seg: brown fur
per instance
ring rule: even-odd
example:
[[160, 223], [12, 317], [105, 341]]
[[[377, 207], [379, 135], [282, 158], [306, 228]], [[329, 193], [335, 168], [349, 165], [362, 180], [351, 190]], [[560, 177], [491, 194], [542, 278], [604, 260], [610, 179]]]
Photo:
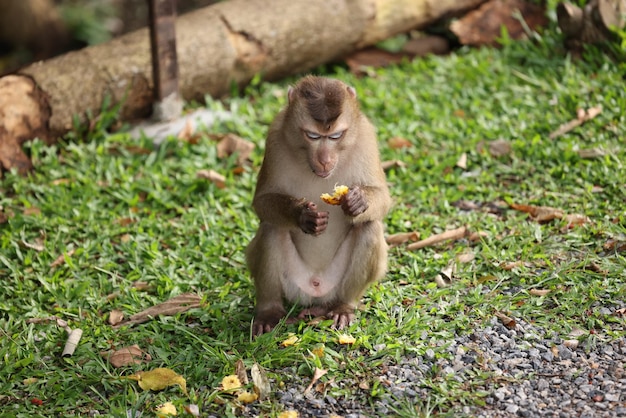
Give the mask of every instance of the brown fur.
[[342, 106], [345, 99], [346, 91], [343, 85], [335, 81], [320, 77], [308, 76], [303, 79], [296, 87], [296, 92], [300, 97], [304, 99], [310, 116], [317, 122], [326, 127], [335, 121], [342, 114]]

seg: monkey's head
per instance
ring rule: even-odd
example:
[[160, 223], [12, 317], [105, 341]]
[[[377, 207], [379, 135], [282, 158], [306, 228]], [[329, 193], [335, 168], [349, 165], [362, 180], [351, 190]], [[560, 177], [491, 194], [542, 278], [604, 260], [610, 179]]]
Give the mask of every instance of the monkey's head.
[[338, 80], [314, 76], [307, 76], [288, 91], [289, 104], [287, 110], [287, 120], [290, 121], [288, 140], [294, 148], [306, 151], [307, 162], [314, 174], [322, 178], [329, 178], [338, 164], [341, 151], [354, 140], [357, 121], [360, 114], [355, 89]]

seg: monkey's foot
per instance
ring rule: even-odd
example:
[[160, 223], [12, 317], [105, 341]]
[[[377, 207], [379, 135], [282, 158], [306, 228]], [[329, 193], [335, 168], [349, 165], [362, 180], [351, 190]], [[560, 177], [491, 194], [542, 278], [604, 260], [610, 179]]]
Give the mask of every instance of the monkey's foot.
[[254, 337], [267, 333], [274, 329], [274, 328], [285, 315], [287, 313], [283, 310], [277, 309], [269, 309], [271, 310], [262, 311], [257, 313], [254, 319], [252, 329], [252, 333]]
[[356, 319], [355, 309], [352, 305], [346, 304], [340, 304], [330, 308], [319, 306], [315, 306], [304, 309], [294, 318], [288, 322], [292, 323], [307, 317], [325, 317], [333, 320], [333, 327], [340, 330], [350, 325]]

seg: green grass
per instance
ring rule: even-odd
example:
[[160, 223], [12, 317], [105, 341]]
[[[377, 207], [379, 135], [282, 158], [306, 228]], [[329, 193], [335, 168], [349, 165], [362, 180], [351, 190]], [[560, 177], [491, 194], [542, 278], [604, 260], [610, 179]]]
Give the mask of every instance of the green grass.
[[[401, 160], [407, 165], [387, 172], [395, 205], [386, 222], [389, 233], [417, 230], [424, 236], [462, 225], [487, 234], [478, 242], [461, 241], [409, 252], [402, 246], [390, 250], [390, 269], [385, 280], [368, 291], [358, 321], [347, 331], [358, 340], [351, 347], [336, 343], [337, 333], [326, 326], [287, 325], [254, 341], [249, 337], [255, 294], [242, 253], [259, 223], [250, 207], [269, 122], [284, 104], [287, 82], [254, 84], [243, 97], [208, 103], [210, 108], [231, 110], [234, 118], [211, 127], [210, 132], [233, 132], [257, 144], [252, 165], [235, 175], [236, 158], [218, 159], [214, 142], [204, 134], [196, 145], [171, 138], [153, 151], [149, 138], [139, 145], [122, 133], [106, 134], [116, 112], [108, 110], [89, 133], [83, 126], [56, 147], [33, 142], [29, 150], [37, 169], [28, 179], [7, 172], [0, 182], [0, 211], [9, 219], [0, 226], [0, 416], [87, 416], [91, 410], [114, 417], [151, 409], [168, 400], [180, 409], [191, 402], [219, 416], [239, 413], [231, 399], [217, 390], [223, 376], [233, 373], [236, 360], [263, 365], [274, 387], [291, 387], [309, 379], [315, 367], [328, 369], [326, 392], [338, 399], [361, 399], [366, 408], [391, 390], [380, 377], [384, 368], [406, 356], [421, 356], [431, 347], [437, 357], [446, 356], [446, 342], [491, 321], [496, 311], [543, 326], [563, 337], [576, 327], [595, 332], [587, 340], [596, 342], [625, 336], [623, 319], [603, 312], [625, 298], [625, 253], [603, 247], [609, 240], [626, 241], [626, 97], [623, 68], [596, 51], [587, 52], [588, 62], [571, 62], [563, 53], [553, 33], [537, 42], [510, 43], [502, 49], [462, 50], [450, 56], [429, 58], [376, 71], [374, 77], [358, 79], [339, 66], [328, 73], [355, 86], [364, 110], [377, 126], [383, 158]], [[451, 412], [463, 405], [481, 405], [481, 386], [492, 378], [478, 368], [462, 383], [436, 369], [422, 381], [433, 396], [422, 404], [396, 403], [398, 416]], [[183, 292], [199, 293], [206, 305], [172, 317], [161, 317], [140, 325], [113, 329], [107, 322], [108, 312], [118, 308], [128, 316]], [[175, 388], [146, 393], [124, 375], [157, 367], [171, 367], [187, 379], [190, 399]], [[508, 209], [504, 202], [550, 206], [588, 216], [591, 222], [568, 230], [563, 220], [538, 225], [525, 214]], [[115, 369], [97, 353], [137, 343], [154, 358], [149, 364]], [[475, 253], [475, 260], [460, 265], [452, 286], [438, 289], [432, 278], [458, 254], [469, 249]], [[85, 332], [73, 357], [60, 357], [67, 333], [53, 322], [28, 321], [55, 316]], [[578, 108], [602, 106], [602, 114], [557, 139], [548, 139], [548, 134], [575, 117]], [[199, 169], [213, 169], [228, 177], [224, 190], [195, 176]], [[495, 159], [487, 150], [489, 141], [505, 139], [512, 144], [512, 153]], [[496, 214], [484, 210], [462, 211], [453, 204], [460, 200], [498, 206]], [[282, 410], [274, 396], [256, 407], [263, 415], [274, 416]], [[413, 147], [391, 150], [386, 141], [395, 135], [409, 139]], [[603, 148], [605, 156], [583, 160], [578, 149]], [[283, 348], [279, 344], [291, 331], [302, 337], [298, 346]], [[462, 153], [467, 153], [467, 170], [454, 166]], [[552, 290], [547, 296], [529, 296], [532, 288]], [[324, 344], [325, 355], [314, 359], [309, 352]], [[519, 260], [526, 263], [508, 271], [501, 265]], [[133, 288], [135, 281], [148, 282], [148, 291]], [[49, 267], [63, 253], [66, 263]]]

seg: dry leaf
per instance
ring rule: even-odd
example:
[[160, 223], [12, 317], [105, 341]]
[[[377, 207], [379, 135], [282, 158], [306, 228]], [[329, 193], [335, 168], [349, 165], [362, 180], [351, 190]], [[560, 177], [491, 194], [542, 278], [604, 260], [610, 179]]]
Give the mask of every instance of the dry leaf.
[[177, 138], [186, 141], [190, 141], [192, 138], [195, 131], [195, 127], [193, 122], [191, 119], [187, 119], [184, 126], [181, 130], [177, 135]]
[[129, 379], [138, 381], [139, 386], [144, 390], [160, 391], [170, 386], [177, 385], [179, 386], [185, 395], [188, 395], [186, 387], [186, 380], [171, 369], [165, 368], [157, 368], [150, 371], [140, 371], [135, 374], [126, 377]]
[[504, 270], [509, 271], [513, 269], [524, 265], [524, 262], [520, 260], [517, 261], [509, 262], [504, 263], [500, 265], [500, 268]]
[[421, 235], [417, 232], [413, 231], [413, 232], [398, 233], [387, 236], [386, 239], [387, 243], [391, 248], [409, 241], [417, 241]]
[[200, 415], [200, 411], [198, 405], [194, 404], [188, 404], [190, 405], [186, 405], [184, 408], [186, 412], [194, 417], [199, 417]]
[[573, 338], [578, 338], [584, 336], [588, 334], [588, 331], [585, 330], [580, 328], [573, 328], [571, 332], [568, 335], [568, 337]]
[[241, 382], [238, 377], [237, 375], [228, 375], [223, 378], [221, 384], [221, 389], [225, 391], [229, 391], [241, 388], [242, 386]]
[[498, 312], [495, 313], [495, 314], [503, 325], [510, 329], [515, 329], [516, 327], [516, 322], [514, 318], [509, 317], [502, 313]]
[[474, 232], [470, 232], [467, 238], [470, 242], [475, 242], [479, 241], [488, 236], [488, 233], [484, 231], [476, 231]]
[[590, 149], [582, 149], [577, 152], [580, 157], [584, 159], [589, 159], [598, 158], [602, 157], [606, 155], [606, 151], [600, 148], [592, 148]]
[[489, 150], [490, 154], [494, 157], [499, 157], [504, 156], [510, 154], [512, 148], [510, 142], [505, 140], [499, 139], [489, 143]]
[[314, 374], [311, 382], [305, 390], [304, 392], [305, 394], [309, 392], [321, 377], [325, 375], [325, 374], [329, 371], [324, 369], [320, 369], [316, 367], [314, 371]]
[[40, 252], [44, 250], [45, 248], [43, 244], [43, 240], [39, 238], [33, 243], [30, 243], [23, 240], [20, 242], [24, 247], [35, 250], [35, 251]]
[[239, 359], [235, 364], [235, 373], [239, 379], [240, 381], [244, 386], [248, 384], [249, 382], [246, 370], [244, 363], [242, 359]]
[[456, 163], [456, 166], [464, 170], [467, 169], [467, 155], [466, 153], [462, 153]]
[[393, 137], [388, 140], [388, 145], [391, 149], [395, 149], [408, 148], [412, 147], [413, 145], [408, 139], [401, 137]]
[[32, 216], [41, 215], [41, 211], [39, 208], [35, 207], [28, 207], [23, 210], [23, 215], [28, 216]]
[[157, 407], [155, 411], [157, 416], [158, 417], [175, 416], [177, 415], [177, 411], [175, 406], [170, 402], [167, 402]]
[[290, 334], [290, 336], [286, 339], [281, 342], [281, 345], [284, 347], [294, 346], [299, 340], [298, 336], [294, 334]]
[[564, 212], [560, 209], [544, 206], [537, 206], [511, 203], [510, 206], [513, 209], [524, 212], [528, 213], [532, 219], [538, 222], [546, 222], [550, 221], [554, 219], [560, 219], [564, 217]]
[[197, 178], [205, 179], [208, 180], [214, 184], [219, 188], [222, 189], [226, 187], [226, 179], [224, 176], [213, 170], [198, 170], [196, 174]]
[[65, 254], [60, 255], [50, 264], [50, 268], [54, 268], [60, 265], [65, 263], [66, 257], [70, 257], [74, 254], [76, 250], [72, 249]]
[[575, 339], [572, 339], [568, 340], [564, 340], [562, 344], [571, 349], [575, 349], [577, 348], [579, 344], [579, 340]]
[[339, 344], [346, 345], [350, 345], [355, 343], [356, 341], [355, 337], [345, 334], [341, 334], [340, 336], [339, 334], [338, 340]]
[[151, 361], [151, 356], [142, 350], [137, 344], [116, 350], [106, 351], [100, 353], [101, 356], [109, 361], [113, 366], [117, 368]]
[[530, 295], [535, 296], [544, 296], [551, 292], [551, 290], [549, 289], [530, 289], [529, 292]]
[[581, 125], [585, 122], [594, 118], [599, 115], [602, 111], [602, 106], [598, 106], [587, 109], [589, 110], [579, 109], [577, 111], [577, 115], [576, 119], [571, 120], [568, 122], [563, 124], [556, 130], [549, 135], [549, 139], [554, 139], [567, 133]]
[[133, 325], [145, 322], [160, 315], [170, 316], [190, 310], [188, 309], [199, 307], [201, 300], [200, 296], [194, 294], [186, 293], [177, 296], [167, 301], [149, 308], [136, 314], [131, 316], [127, 321], [122, 322], [115, 327], [118, 327], [124, 325]]
[[381, 163], [382, 168], [386, 171], [392, 168], [399, 168], [406, 167], [406, 163], [402, 161], [398, 160], [389, 160]]
[[436, 282], [437, 286], [441, 288], [446, 287], [450, 285], [456, 273], [456, 263], [452, 260], [445, 268], [436, 275], [434, 281]]
[[242, 138], [234, 134], [230, 133], [220, 139], [216, 147], [217, 149], [217, 156], [220, 158], [226, 158], [235, 153], [237, 153], [237, 164], [241, 166], [249, 162], [251, 154], [255, 147], [253, 143]]
[[120, 323], [121, 323], [124, 318], [124, 313], [121, 311], [116, 309], [111, 311], [108, 318], [108, 322], [109, 324], [114, 326], [119, 324]]
[[[481, 45], [497, 46], [502, 34], [502, 27], [505, 27], [508, 35], [511, 39], [520, 39], [526, 37], [528, 29], [532, 29], [548, 25], [548, 20], [545, 13], [545, 7], [523, 0], [510, 0], [506, 1], [496, 0], [485, 2], [479, 7], [469, 12], [464, 16], [451, 24], [450, 29], [458, 38], [462, 45], [483, 46]], [[521, 14], [522, 19], [517, 17], [517, 13]]]
[[258, 395], [261, 401], [268, 399], [271, 393], [271, 388], [269, 380], [266, 373], [264, 369], [260, 367], [256, 362], [251, 369], [252, 382], [253, 381], [255, 391]]
[[617, 309], [614, 313], [615, 316], [626, 316], [626, 308], [619, 308], [621, 309]]
[[470, 250], [466, 250], [466, 251], [462, 253], [457, 255], [456, 258], [457, 262], [462, 263], [467, 263], [473, 260], [474, 260], [475, 256], [474, 252]]

